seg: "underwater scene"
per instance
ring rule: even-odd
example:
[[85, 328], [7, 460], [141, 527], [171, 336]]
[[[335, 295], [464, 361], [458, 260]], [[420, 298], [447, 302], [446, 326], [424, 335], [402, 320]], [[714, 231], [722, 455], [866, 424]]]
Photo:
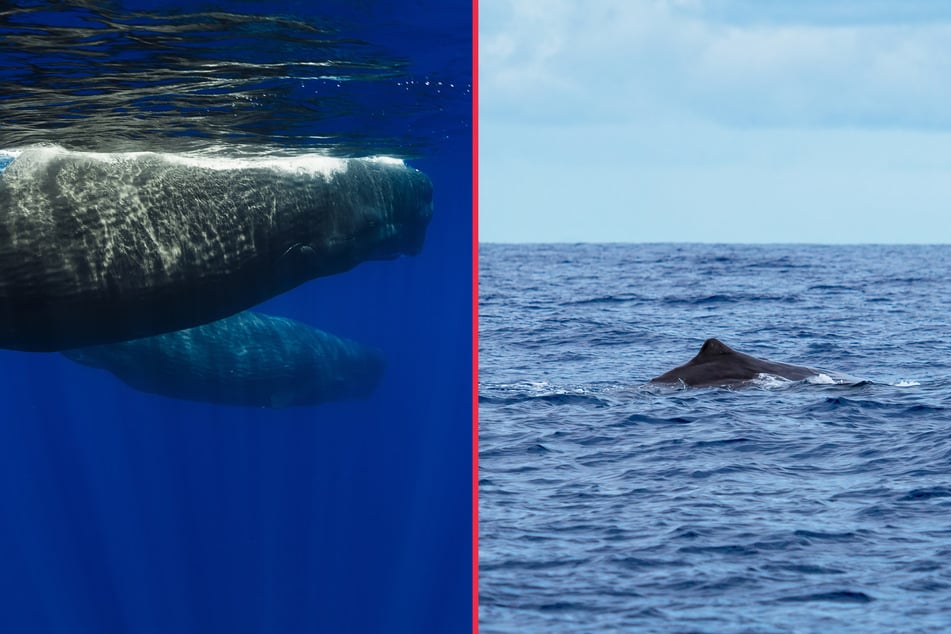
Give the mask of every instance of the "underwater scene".
[[18, 2], [0, 8], [0, 435], [0, 630], [37, 632], [464, 632], [472, 627], [472, 243], [472, 4], [467, 2], [157, 2], [117, 1]]

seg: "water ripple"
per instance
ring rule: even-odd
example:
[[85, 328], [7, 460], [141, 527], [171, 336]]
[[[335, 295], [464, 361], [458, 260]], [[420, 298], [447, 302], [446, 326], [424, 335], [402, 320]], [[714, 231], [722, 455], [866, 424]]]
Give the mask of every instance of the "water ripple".
[[419, 155], [432, 141], [467, 133], [457, 122], [439, 117], [440, 112], [459, 111], [472, 92], [466, 71], [451, 58], [432, 68], [415, 68], [384, 45], [360, 38], [359, 8], [329, 9], [325, 20], [273, 16], [273, 7], [261, 2], [244, 2], [245, 13], [210, 10], [130, 11], [112, 2], [64, 2], [17, 0], [0, 10], [0, 41], [4, 41], [0, 67], [0, 100], [4, 113], [0, 147], [14, 147], [47, 142], [78, 150], [113, 151], [141, 150], [188, 151], [220, 146], [252, 154], [322, 150], [343, 156], [389, 154], [407, 157]]
[[[488, 484], [480, 494], [480, 549], [487, 564], [479, 584], [490, 603], [480, 615], [485, 631], [783, 632], [794, 626], [803, 632], [947, 631], [951, 607], [938, 599], [950, 586], [951, 531], [946, 527], [951, 498], [951, 384], [944, 326], [951, 301], [951, 247], [830, 247], [703, 245], [482, 245], [480, 292], [493, 299], [480, 314], [480, 475]], [[710, 335], [750, 353], [863, 378], [838, 385], [796, 383], [777, 389], [658, 389], [645, 381], [689, 359]]]

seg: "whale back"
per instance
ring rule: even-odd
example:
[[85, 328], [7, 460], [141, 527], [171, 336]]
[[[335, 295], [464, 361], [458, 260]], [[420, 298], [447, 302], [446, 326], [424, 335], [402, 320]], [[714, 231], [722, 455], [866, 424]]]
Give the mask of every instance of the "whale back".
[[773, 375], [792, 380], [801, 380], [818, 373], [810, 368], [760, 359], [735, 350], [715, 338], [705, 340], [697, 355], [688, 362], [652, 379], [652, 383], [682, 384], [697, 387], [705, 386], [728, 385], [749, 381], [762, 374]]

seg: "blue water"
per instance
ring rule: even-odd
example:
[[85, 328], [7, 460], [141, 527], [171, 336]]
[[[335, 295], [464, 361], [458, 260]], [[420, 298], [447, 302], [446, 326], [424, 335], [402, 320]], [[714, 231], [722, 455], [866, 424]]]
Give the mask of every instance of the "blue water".
[[[480, 501], [480, 618], [482, 632], [945, 632], [951, 630], [951, 323], [951, 248], [942, 246], [484, 245], [480, 246]], [[858, 380], [838, 385], [762, 380], [744, 389], [678, 389], [644, 383], [694, 356], [705, 338], [715, 337], [747, 354], [846, 374]]]
[[471, 82], [471, 5], [467, 2], [180, 2], [50, 3], [25, 0], [7, 4], [0, 21], [0, 149], [44, 141], [87, 151], [188, 151], [246, 155], [315, 153], [398, 156], [429, 175], [434, 185], [434, 215], [420, 256], [362, 264], [346, 274], [315, 280], [257, 307], [381, 349], [388, 360], [383, 382], [370, 400], [274, 410], [196, 404], [136, 392], [105, 372], [74, 364], [58, 354], [0, 353], [0, 631], [46, 633], [465, 632], [471, 628]]

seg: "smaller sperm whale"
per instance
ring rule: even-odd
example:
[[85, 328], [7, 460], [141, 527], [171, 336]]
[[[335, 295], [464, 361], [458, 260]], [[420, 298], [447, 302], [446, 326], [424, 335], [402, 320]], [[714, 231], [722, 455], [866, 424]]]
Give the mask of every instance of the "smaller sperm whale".
[[141, 391], [179, 399], [220, 404], [272, 408], [321, 404], [330, 401], [369, 398], [383, 375], [385, 363], [380, 351], [327, 333], [290, 319], [246, 311], [221, 320], [189, 329], [118, 343], [67, 350], [61, 354], [78, 363], [107, 370], [129, 386]]

